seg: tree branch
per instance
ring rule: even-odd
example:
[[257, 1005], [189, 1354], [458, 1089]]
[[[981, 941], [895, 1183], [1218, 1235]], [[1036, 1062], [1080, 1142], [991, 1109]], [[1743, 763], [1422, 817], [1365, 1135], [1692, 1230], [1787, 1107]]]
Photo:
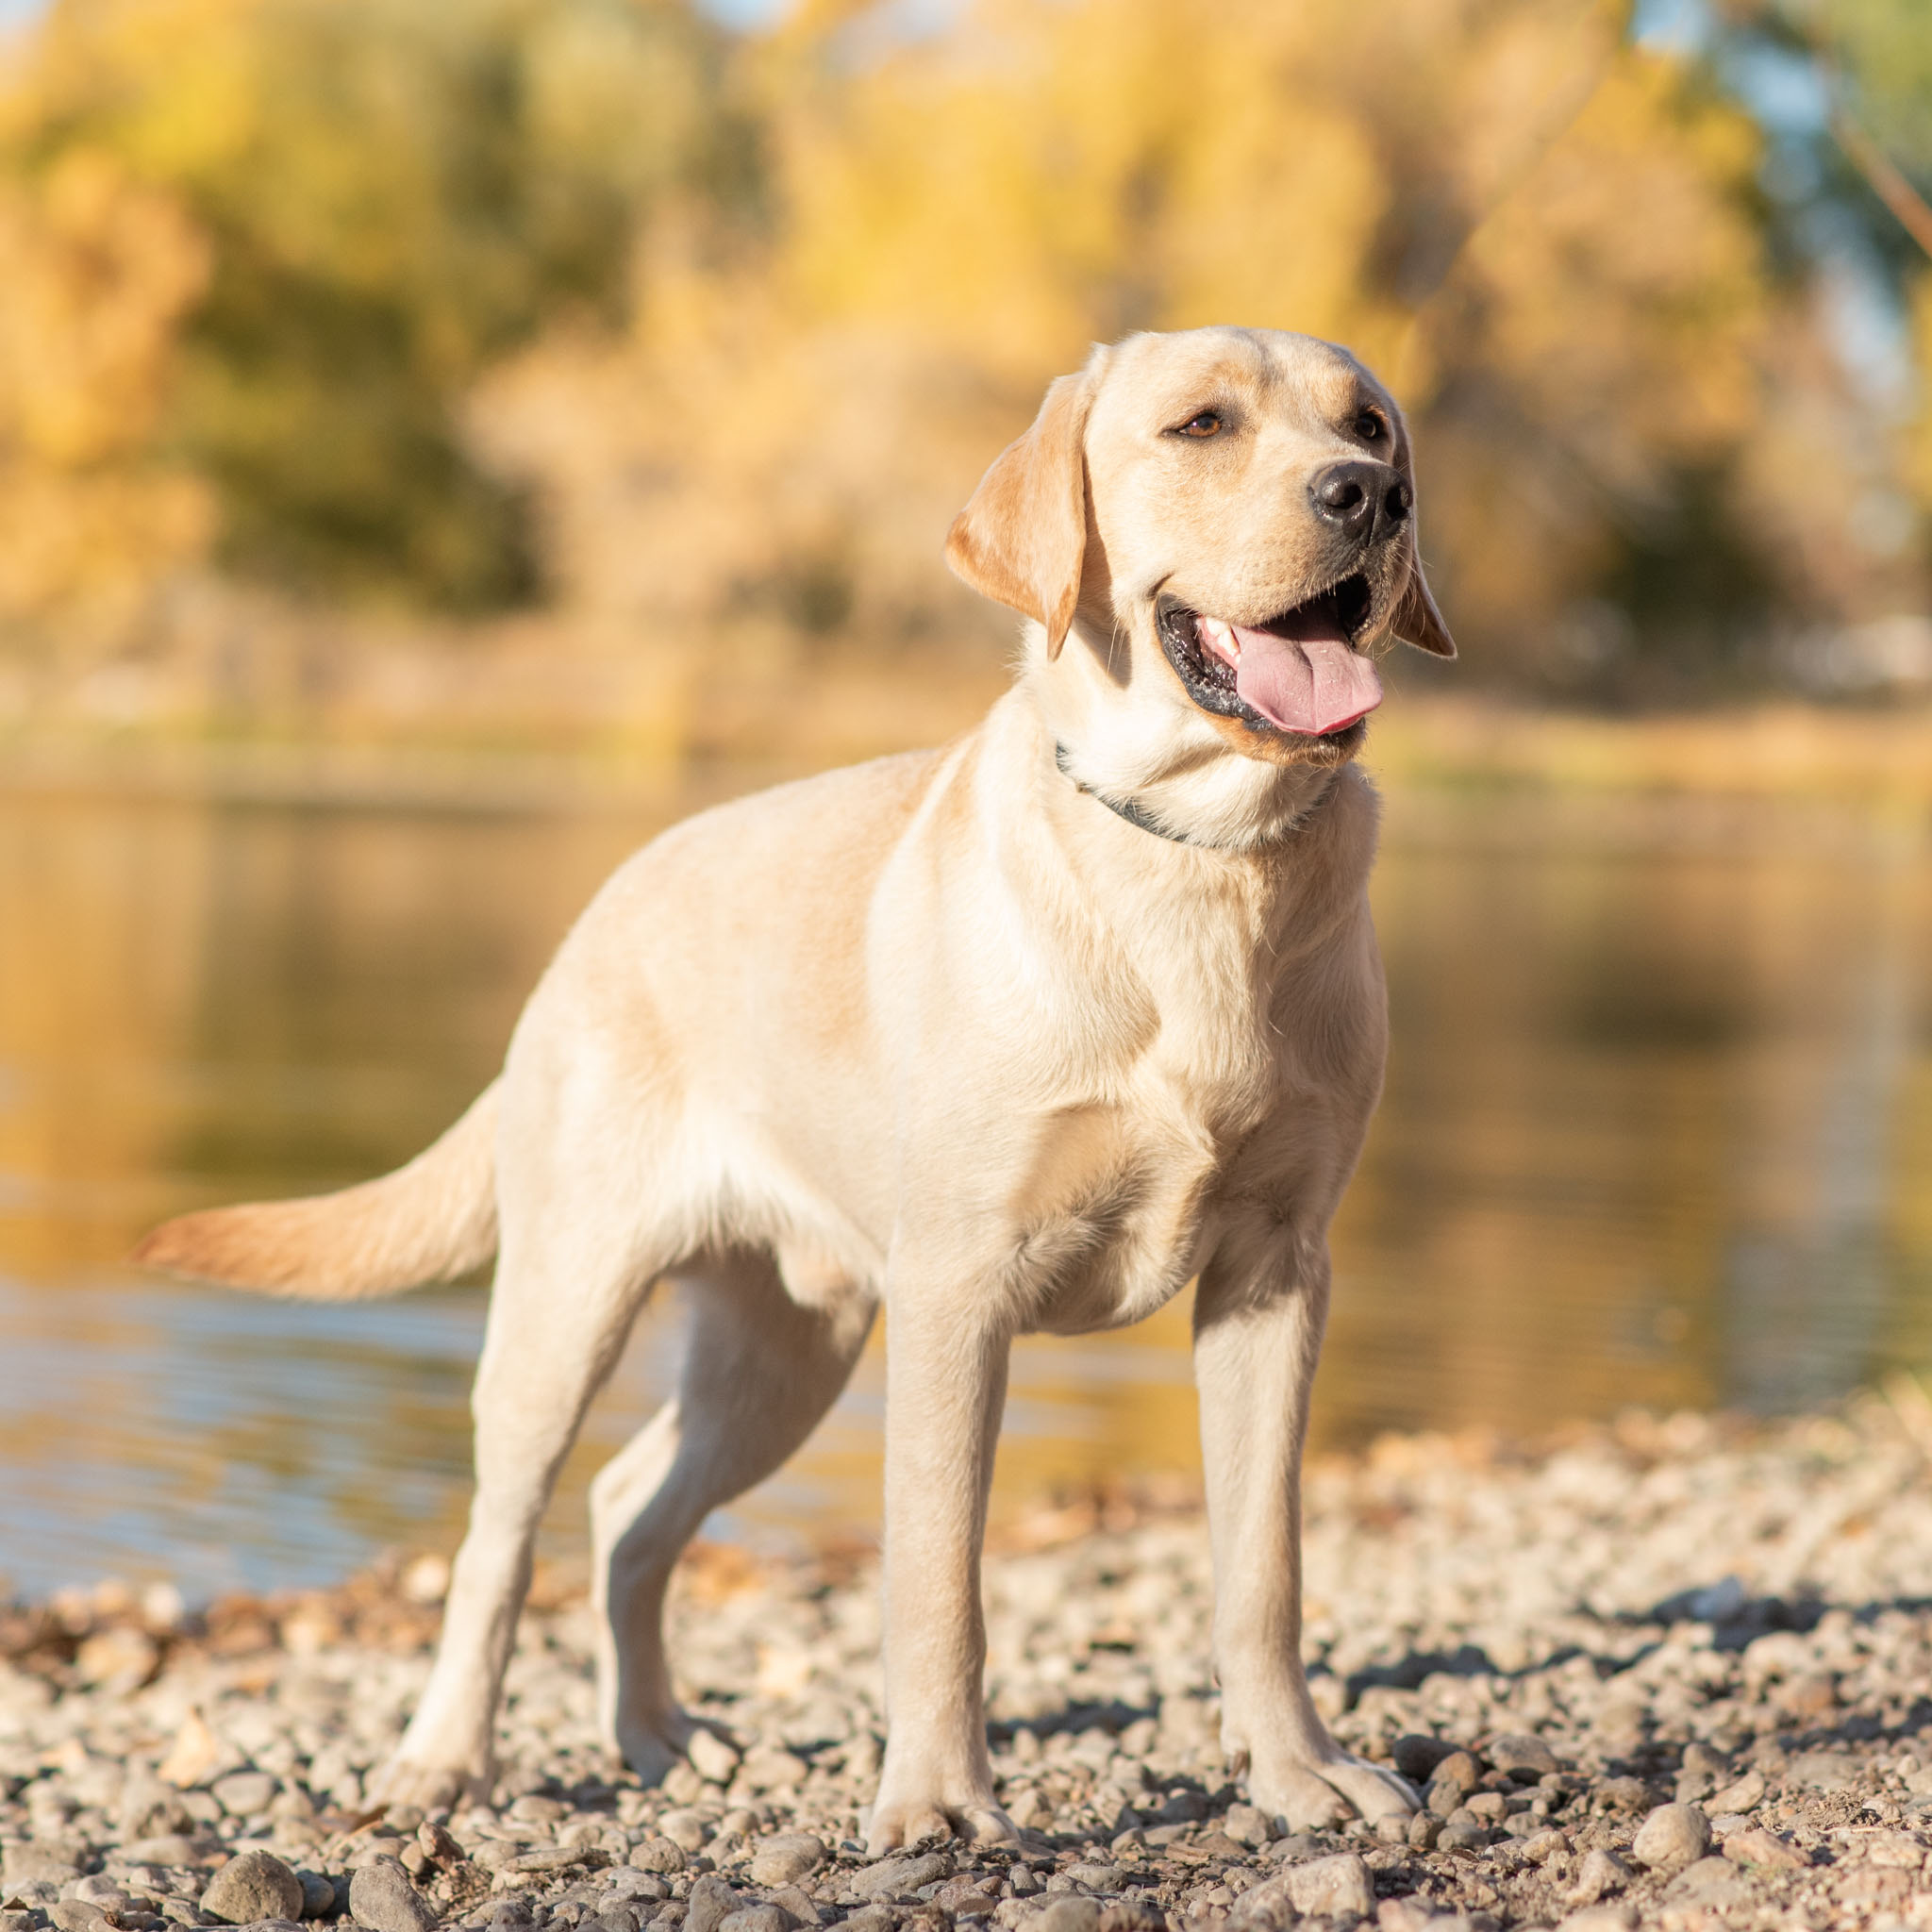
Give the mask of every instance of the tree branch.
[[1907, 177], [1845, 109], [1834, 107], [1830, 125], [1839, 146], [1873, 191], [1928, 257], [1932, 258], [1932, 208]]

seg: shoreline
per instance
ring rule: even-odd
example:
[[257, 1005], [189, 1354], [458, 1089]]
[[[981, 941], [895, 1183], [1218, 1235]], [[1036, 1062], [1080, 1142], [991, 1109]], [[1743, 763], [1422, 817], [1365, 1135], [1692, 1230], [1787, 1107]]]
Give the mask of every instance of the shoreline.
[[[790, 726], [685, 741], [628, 728], [620, 717], [599, 730], [562, 734], [520, 728], [515, 713], [429, 731], [415, 717], [396, 730], [96, 728], [17, 722], [0, 731], [0, 799], [122, 796], [174, 802], [478, 814], [649, 813], [741, 775], [763, 785], [879, 756], [939, 744], [974, 726], [1007, 683], [997, 675], [961, 676], [939, 687], [836, 666], [808, 714], [786, 714]], [[1376, 722], [1363, 762], [1391, 789], [1480, 797], [1504, 791], [1669, 805], [1831, 808], [1901, 829], [1932, 801], [1932, 702], [1878, 706], [1805, 704], [1788, 699], [1627, 716], [1479, 695], [1399, 691]]]
[[1343, 1743], [1429, 1783], [1429, 1808], [1396, 1840], [1333, 1818], [1263, 1819], [1223, 1757], [1207, 1642], [1209, 1593], [1203, 1524], [1178, 1498], [1091, 1498], [1024, 1517], [988, 1556], [990, 1728], [1002, 1799], [1025, 1834], [1019, 1847], [931, 1846], [873, 1863], [856, 1848], [880, 1744], [874, 1559], [858, 1548], [789, 1563], [703, 1546], [678, 1573], [671, 1651], [687, 1707], [721, 1732], [653, 1790], [613, 1770], [595, 1744], [582, 1595], [548, 1578], [525, 1617], [498, 1737], [503, 1771], [491, 1802], [434, 1818], [370, 1812], [364, 1786], [425, 1677], [445, 1566], [429, 1557], [318, 1592], [219, 1600], [197, 1619], [162, 1592], [70, 1592], [0, 1615], [0, 1932], [164, 1932], [168, 1926], [286, 1917], [300, 1886], [305, 1914], [395, 1932], [449, 1924], [710, 1932], [733, 1910], [743, 1932], [858, 1922], [854, 1932], [986, 1925], [1022, 1932], [1274, 1932], [1305, 1916], [1405, 1932], [1447, 1916], [1468, 1931], [1571, 1923], [1575, 1932], [1932, 1924], [1932, 1404], [1908, 1383], [1834, 1411], [1774, 1424], [1633, 1415], [1529, 1452], [1467, 1439], [1395, 1437], [1308, 1474], [1306, 1649], [1316, 1702]]

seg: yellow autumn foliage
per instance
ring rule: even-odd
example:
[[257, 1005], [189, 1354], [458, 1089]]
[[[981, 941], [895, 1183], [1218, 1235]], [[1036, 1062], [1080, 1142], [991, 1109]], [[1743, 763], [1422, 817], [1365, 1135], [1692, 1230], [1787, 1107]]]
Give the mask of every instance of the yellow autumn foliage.
[[0, 182], [0, 260], [7, 264], [0, 312], [0, 608], [33, 610], [130, 594], [158, 574], [198, 555], [209, 533], [207, 493], [193, 475], [158, 458], [153, 441], [175, 364], [177, 325], [205, 285], [208, 254], [199, 234], [170, 197], [140, 185], [114, 157], [98, 149], [74, 148], [38, 180]]
[[866, 0], [806, 0], [768, 32], [727, 40], [681, 0], [56, 0], [0, 91], [0, 623], [119, 586], [125, 597], [199, 562], [325, 598], [370, 595], [487, 610], [540, 589], [565, 628], [616, 652], [735, 652], [741, 664], [1009, 633], [939, 569], [944, 524], [1050, 378], [1124, 331], [1231, 321], [1339, 338], [1389, 378], [1415, 420], [1424, 460], [1424, 542], [1443, 600], [1476, 662], [1561, 682], [1577, 610], [1648, 596], [1674, 622], [1738, 625], [1778, 600], [1843, 599], [1856, 585], [1858, 460], [1817, 305], [1768, 260], [1758, 125], [1689, 58], [1638, 43], [1616, 0], [980, 0], [919, 29]]
[[622, 342], [553, 340], [485, 386], [476, 417], [495, 461], [535, 486], [549, 508], [554, 582], [578, 607], [619, 619], [692, 626], [771, 610], [888, 641], [976, 621], [932, 566], [945, 522], [990, 455], [1023, 425], [1044, 382], [1123, 331], [1234, 321], [1340, 338], [1389, 375], [1417, 418], [1427, 469], [1424, 534], [1461, 625], [1534, 658], [1557, 615], [1603, 562], [1611, 502], [1663, 497], [1681, 468], [1718, 457], [1749, 427], [1762, 376], [1754, 357], [1773, 300], [1746, 198], [1758, 142], [1741, 112], [1700, 94], [1678, 63], [1624, 45], [1618, 18], [1589, 0], [1396, 0], [1376, 9], [1252, 0], [987, 0], [943, 34], [879, 50], [861, 37], [866, 19], [800, 24], [761, 50], [778, 217], [760, 246], [667, 246], [641, 262], [633, 325]]

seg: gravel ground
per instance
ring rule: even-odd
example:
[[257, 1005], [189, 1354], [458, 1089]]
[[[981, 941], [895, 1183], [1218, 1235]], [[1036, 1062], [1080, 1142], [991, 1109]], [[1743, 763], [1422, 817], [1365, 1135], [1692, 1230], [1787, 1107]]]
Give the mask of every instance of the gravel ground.
[[1207, 1650], [1210, 1593], [1202, 1524], [1187, 1509], [1109, 1500], [1036, 1513], [988, 1560], [993, 1765], [1024, 1841], [989, 1850], [937, 1843], [868, 1863], [858, 1841], [880, 1749], [875, 1574], [866, 1556], [772, 1566], [714, 1547], [687, 1563], [675, 1604], [675, 1646], [690, 1707], [714, 1726], [662, 1788], [641, 1790], [602, 1758], [593, 1739], [585, 1607], [560, 1589], [539, 1590], [512, 1669], [493, 1803], [437, 1817], [364, 1807], [364, 1776], [391, 1747], [425, 1674], [445, 1566], [427, 1557], [318, 1596], [225, 1601], [188, 1616], [174, 1591], [102, 1588], [0, 1613], [0, 1932], [165, 1932], [166, 1926], [350, 1917], [371, 1932], [425, 1932], [439, 1923], [618, 1932], [780, 1932], [843, 1922], [857, 1932], [944, 1932], [963, 1921], [1058, 1932], [1275, 1932], [1300, 1919], [1398, 1932], [1563, 1924], [1573, 1929], [1932, 1924], [1932, 1407], [1904, 1384], [1890, 1400], [1767, 1429], [1691, 1418], [1631, 1419], [1533, 1456], [1414, 1437], [1315, 1471], [1308, 1485], [1308, 1656], [1318, 1701], [1346, 1744], [1396, 1766], [1426, 1791], [1426, 1807], [1398, 1840], [1259, 1814], [1226, 1773]]

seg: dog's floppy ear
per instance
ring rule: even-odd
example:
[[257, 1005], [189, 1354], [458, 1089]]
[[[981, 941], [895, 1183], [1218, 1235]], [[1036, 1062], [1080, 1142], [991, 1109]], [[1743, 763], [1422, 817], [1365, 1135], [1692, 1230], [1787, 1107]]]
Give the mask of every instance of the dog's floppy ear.
[[1391, 628], [1396, 639], [1439, 657], [1454, 660], [1458, 652], [1425, 580], [1419, 554], [1412, 549], [1408, 583], [1391, 618]]
[[1070, 629], [1079, 594], [1086, 542], [1087, 501], [1084, 435], [1097, 376], [1098, 356], [1082, 372], [1052, 382], [1032, 426], [997, 458], [948, 531], [945, 553], [950, 569], [973, 589], [1040, 621], [1045, 628], [1049, 658], [1057, 657]]

